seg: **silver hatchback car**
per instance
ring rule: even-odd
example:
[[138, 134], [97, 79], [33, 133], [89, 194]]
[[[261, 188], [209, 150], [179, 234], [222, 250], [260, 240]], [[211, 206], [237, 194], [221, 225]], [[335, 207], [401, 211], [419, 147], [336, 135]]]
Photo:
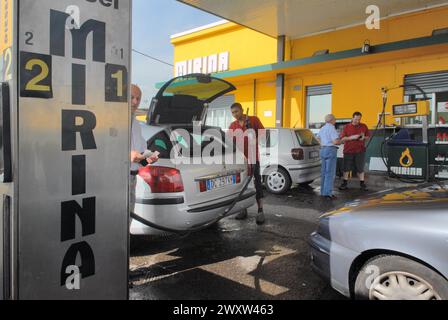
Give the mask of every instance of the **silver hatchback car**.
[[448, 184], [424, 184], [416, 188], [406, 188], [382, 192], [364, 200], [354, 201], [335, 211], [321, 217], [318, 229], [310, 238], [312, 263], [315, 270], [331, 282], [332, 287], [347, 297], [376, 300], [448, 300], [448, 208]]
[[[194, 122], [205, 123], [208, 104], [225, 93], [235, 90], [234, 86], [223, 80], [203, 75], [189, 75], [183, 77], [175, 78], [162, 87], [153, 101], [148, 114], [148, 124], [142, 124], [142, 133], [148, 144], [148, 149], [160, 152], [160, 160], [153, 165], [140, 169], [137, 178], [135, 214], [141, 221], [134, 219], [131, 224], [130, 232], [134, 235], [165, 235], [170, 231], [187, 232], [216, 221], [220, 218], [237, 213], [255, 205], [255, 191], [252, 183], [248, 185], [248, 167], [246, 163], [224, 161], [223, 155], [231, 154], [233, 158], [245, 158], [237, 149], [228, 145], [223, 131], [217, 128], [193, 126]], [[142, 223], [142, 219], [161, 228], [154, 228]], [[215, 154], [213, 150], [221, 150]], [[176, 161], [172, 160], [176, 154]]]
[[261, 170], [267, 190], [274, 194], [284, 194], [291, 188], [292, 184], [310, 184], [315, 180], [319, 178], [321, 174], [320, 145], [312, 132], [308, 129], [293, 129], [281, 128], [279, 129], [267, 129], [265, 138], [260, 139], [260, 156]]

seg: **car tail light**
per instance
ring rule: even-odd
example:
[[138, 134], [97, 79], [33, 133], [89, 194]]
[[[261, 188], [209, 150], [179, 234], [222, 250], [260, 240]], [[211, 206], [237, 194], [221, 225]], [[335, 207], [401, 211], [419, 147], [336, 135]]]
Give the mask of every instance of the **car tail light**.
[[236, 176], [236, 184], [242, 183], [241, 182], [241, 175], [239, 172]]
[[153, 193], [175, 193], [184, 191], [184, 187], [181, 175], [179, 170], [172, 168], [156, 166], [148, 166], [139, 169], [139, 176], [149, 185]]
[[200, 192], [205, 192], [207, 191], [207, 187], [206, 182], [207, 181], [203, 180], [199, 182], [199, 183]]
[[298, 149], [292, 149], [291, 154], [292, 152], [292, 158], [295, 160], [304, 160], [304, 150], [300, 148], [296, 148]]

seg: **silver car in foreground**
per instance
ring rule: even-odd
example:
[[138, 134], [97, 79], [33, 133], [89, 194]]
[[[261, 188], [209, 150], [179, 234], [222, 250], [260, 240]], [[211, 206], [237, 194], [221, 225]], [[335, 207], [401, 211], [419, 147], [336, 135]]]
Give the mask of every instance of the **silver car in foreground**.
[[358, 299], [383, 300], [448, 300], [448, 184], [424, 184], [415, 188], [405, 188], [379, 193], [367, 199], [349, 203], [342, 208], [321, 217], [318, 229], [310, 238], [312, 263], [315, 270], [330, 281], [333, 288], [346, 296]]
[[[161, 228], [154, 228], [133, 219], [130, 230], [132, 235], [165, 235], [171, 231], [187, 232], [213, 222], [221, 217], [231, 215], [246, 209], [255, 204], [255, 191], [252, 183], [244, 190], [247, 179], [248, 168], [246, 163], [241, 164], [223, 161], [223, 155], [229, 153], [238, 158], [245, 158], [236, 148], [230, 147], [226, 144], [224, 132], [218, 128], [203, 127], [193, 126], [194, 121], [205, 122], [207, 104], [222, 95], [236, 89], [229, 82], [203, 75], [191, 75], [170, 80], [159, 92], [153, 102], [148, 115], [148, 124], [141, 124], [143, 136], [147, 141], [149, 150], [160, 152], [160, 160], [153, 165], [141, 168], [137, 179], [135, 215]], [[221, 147], [223, 152], [208, 152], [213, 149], [218, 151]], [[171, 161], [176, 154], [178, 162]]]
[[292, 184], [302, 184], [306, 185], [310, 184], [321, 176], [320, 145], [312, 132], [308, 129], [298, 129], [278, 128], [276, 129], [266, 129], [266, 134], [264, 138], [260, 139], [260, 156], [261, 170], [267, 190], [271, 193], [276, 194], [284, 194], [291, 188]]

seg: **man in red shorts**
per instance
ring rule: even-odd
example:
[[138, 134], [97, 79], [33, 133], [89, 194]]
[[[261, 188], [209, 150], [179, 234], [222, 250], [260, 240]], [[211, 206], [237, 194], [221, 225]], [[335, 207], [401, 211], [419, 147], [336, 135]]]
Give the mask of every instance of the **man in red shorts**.
[[366, 150], [365, 141], [370, 138], [370, 133], [368, 128], [365, 124], [361, 123], [362, 115], [360, 112], [354, 112], [351, 124], [346, 125], [341, 135], [341, 140], [344, 144], [344, 180], [342, 184], [339, 188], [341, 190], [348, 190], [349, 173], [355, 169], [360, 181], [360, 188], [364, 191], [368, 191], [365, 181], [365, 156]]

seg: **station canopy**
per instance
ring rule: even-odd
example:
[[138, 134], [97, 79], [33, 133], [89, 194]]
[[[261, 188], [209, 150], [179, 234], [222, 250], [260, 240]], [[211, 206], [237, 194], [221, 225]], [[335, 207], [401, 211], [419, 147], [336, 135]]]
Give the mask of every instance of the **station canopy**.
[[273, 37], [284, 36], [294, 39], [312, 34], [334, 30], [354, 25], [364, 24], [369, 14], [365, 12], [368, 6], [375, 5], [380, 9], [380, 15], [382, 19], [393, 16], [421, 10], [437, 6], [448, 5], [448, 0], [224, 0], [177, 0], [215, 15]]

